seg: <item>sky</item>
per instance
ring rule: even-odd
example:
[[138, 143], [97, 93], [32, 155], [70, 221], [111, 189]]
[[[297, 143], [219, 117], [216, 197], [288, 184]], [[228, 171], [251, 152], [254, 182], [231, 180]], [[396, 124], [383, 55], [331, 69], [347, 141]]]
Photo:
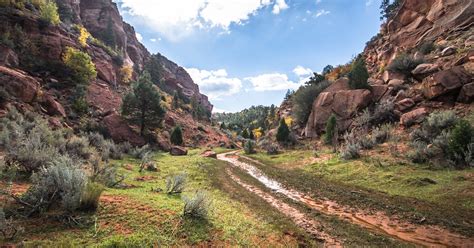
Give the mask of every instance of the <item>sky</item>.
[[118, 5], [124, 20], [134, 26], [140, 41], [153, 53], [160, 53], [186, 69], [193, 79], [200, 87], [201, 92], [209, 96], [215, 112], [235, 112], [254, 105], [279, 105], [288, 89], [295, 90], [308, 79], [312, 72], [321, 72], [326, 65], [335, 65], [344, 64], [363, 50], [366, 42], [377, 33], [380, 27], [379, 10], [380, 0], [114, 0]]

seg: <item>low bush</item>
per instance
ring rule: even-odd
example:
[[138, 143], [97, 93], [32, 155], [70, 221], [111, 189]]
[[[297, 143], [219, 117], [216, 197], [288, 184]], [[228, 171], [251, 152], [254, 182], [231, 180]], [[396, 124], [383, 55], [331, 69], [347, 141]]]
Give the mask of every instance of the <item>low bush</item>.
[[193, 197], [184, 199], [185, 203], [184, 207], [183, 214], [186, 217], [198, 219], [207, 219], [208, 217], [210, 205], [210, 201], [208, 196], [205, 192], [201, 191], [198, 191]]
[[[455, 161], [458, 167], [462, 167], [464, 162], [470, 162], [471, 158], [470, 157], [474, 143], [474, 129], [468, 121], [464, 120], [460, 120], [454, 127], [449, 137], [448, 149], [451, 159]], [[466, 161], [466, 157], [468, 160]]]
[[138, 159], [142, 159], [147, 153], [151, 152], [151, 149], [148, 144], [141, 147], [137, 147], [133, 149], [132, 148], [131, 154], [134, 158]]
[[101, 195], [104, 190], [103, 186], [97, 183], [92, 182], [88, 182], [84, 190], [83, 190], [80, 202], [80, 206], [79, 209], [83, 211], [96, 211], [99, 205], [99, 199]]
[[121, 183], [125, 180], [125, 176], [121, 174], [119, 174], [118, 169], [116, 165], [103, 164], [96, 160], [93, 164], [93, 169], [94, 169], [92, 178], [94, 182], [97, 182], [102, 184], [106, 186], [106, 187], [113, 188], [121, 185]]
[[4, 105], [10, 98], [10, 96], [6, 90], [2, 87], [0, 87], [0, 106]]
[[177, 127], [174, 127], [171, 133], [170, 138], [170, 142], [175, 145], [183, 145], [184, 141], [183, 142], [183, 137], [182, 130], [180, 126], [175, 126]]
[[424, 55], [430, 54], [430, 53], [436, 49], [436, 47], [433, 41], [426, 41], [419, 45], [419, 48], [418, 46], [417, 50]]
[[255, 149], [255, 145], [254, 141], [250, 140], [247, 140], [244, 145], [244, 150], [245, 154], [252, 154], [256, 153]]
[[139, 172], [142, 172], [143, 170], [152, 171], [156, 171], [158, 170], [155, 165], [155, 163], [153, 159], [152, 153], [150, 152], [146, 152], [148, 153], [144, 154], [141, 160]]
[[360, 151], [361, 147], [354, 131], [345, 134], [344, 137], [344, 145], [340, 153], [341, 158], [345, 159], [343, 160], [348, 160], [355, 159], [360, 157]]
[[352, 90], [353, 89], [370, 89], [370, 85], [368, 83], [369, 74], [367, 69], [366, 67], [365, 58], [361, 55], [359, 55], [354, 61], [352, 65], [351, 70], [349, 73], [349, 84]]
[[327, 121], [326, 126], [326, 128], [324, 138], [325, 143], [328, 144], [332, 144], [334, 143], [334, 139], [337, 138], [336, 128], [337, 122], [336, 116], [333, 113]]
[[372, 139], [375, 144], [380, 144], [384, 143], [389, 140], [393, 131], [393, 126], [389, 124], [384, 124], [384, 125], [377, 127], [372, 130]]
[[3, 240], [12, 240], [16, 237], [23, 233], [24, 229], [13, 221], [13, 218], [7, 218], [3, 209], [4, 208], [0, 208], [0, 233], [2, 236]]
[[427, 143], [431, 143], [437, 136], [441, 134], [444, 130], [449, 129], [454, 126], [459, 119], [456, 115], [454, 111], [437, 111], [430, 114], [422, 125], [420, 129], [416, 129], [411, 133], [411, 137], [413, 141], [421, 141]]
[[416, 141], [411, 143], [411, 147], [412, 149], [408, 154], [408, 158], [414, 163], [425, 163], [429, 161], [429, 158], [431, 158], [433, 154], [432, 153], [431, 148], [430, 150], [426, 143], [420, 141]]
[[410, 55], [404, 53], [399, 55], [391, 62], [387, 68], [387, 70], [394, 72], [400, 73], [407, 76], [411, 76], [411, 73], [418, 65], [423, 63], [423, 60], [417, 59]]
[[179, 175], [169, 176], [166, 179], [166, 190], [167, 194], [178, 194], [183, 192], [186, 186], [187, 178], [186, 174], [177, 174]]
[[75, 136], [68, 140], [66, 144], [66, 149], [69, 155], [70, 154], [72, 157], [76, 157], [81, 159], [88, 160], [90, 159], [94, 151], [93, 150], [89, 145], [89, 140], [87, 139], [88, 138]]
[[279, 152], [279, 146], [276, 144], [269, 144], [266, 149], [268, 155], [275, 155], [279, 154], [280, 150]]
[[55, 158], [49, 165], [48, 167], [42, 167], [40, 171], [32, 176], [32, 185], [24, 195], [22, 195], [22, 200], [32, 206], [28, 214], [39, 213], [49, 210], [51, 207], [59, 205], [58, 207], [63, 211], [70, 212], [77, 210], [80, 206], [82, 197], [87, 181], [87, 177], [85, 173], [76, 162], [67, 156], [60, 156]]

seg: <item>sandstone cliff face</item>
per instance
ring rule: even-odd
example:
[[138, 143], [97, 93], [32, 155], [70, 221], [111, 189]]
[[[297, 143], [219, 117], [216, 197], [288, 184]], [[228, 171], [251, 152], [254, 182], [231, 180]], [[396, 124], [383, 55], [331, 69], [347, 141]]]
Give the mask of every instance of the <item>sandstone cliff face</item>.
[[[96, 38], [105, 33], [111, 34], [116, 45], [116, 50], [121, 52], [123, 63], [134, 68], [134, 78], [152, 56], [143, 45], [138, 41], [133, 27], [123, 21], [116, 4], [109, 0], [57, 0], [59, 7], [67, 10], [68, 16], [59, 26], [45, 25], [39, 19], [37, 10], [29, 8], [24, 10], [0, 8], [0, 33], [9, 33], [12, 40], [22, 45], [13, 44], [9, 46], [0, 44], [0, 87], [11, 96], [7, 104], [0, 105], [0, 115], [4, 115], [6, 106], [12, 105], [21, 110], [28, 110], [42, 113], [55, 123], [55, 126], [76, 127], [80, 125], [78, 117], [73, 114], [71, 100], [74, 96], [74, 88], [62, 81], [61, 76], [67, 75], [62, 62], [62, 54], [68, 46], [86, 51], [91, 57], [97, 69], [97, 79], [90, 82], [86, 94], [86, 99], [90, 106], [90, 119], [104, 126], [116, 141], [123, 141], [127, 140], [136, 145], [144, 144], [144, 139], [118, 115], [120, 109], [122, 96], [129, 89], [129, 85], [120, 84], [120, 71], [122, 63], [101, 45], [91, 42], [84, 48], [79, 44], [77, 31], [73, 28], [73, 24], [83, 25]], [[163, 130], [169, 129], [176, 124], [182, 124], [185, 136], [190, 140], [188, 145], [217, 146], [230, 144], [229, 140], [217, 130], [207, 126], [208, 122], [200, 124], [187, 112], [174, 113], [170, 109]], [[199, 92], [199, 88], [184, 69], [160, 54], [164, 82], [172, 89], [180, 89], [189, 97], [195, 97], [207, 110], [212, 111], [213, 106], [206, 97]], [[166, 146], [166, 131], [156, 133], [161, 145]], [[191, 139], [198, 136], [204, 139]], [[197, 125], [203, 126], [198, 130]], [[206, 134], [199, 131], [206, 130]], [[224, 139], [224, 144], [219, 142]]]
[[[474, 99], [474, 0], [428, 0], [424, 1], [410, 0], [405, 0], [395, 16], [382, 25], [380, 33], [367, 43], [364, 54], [370, 75], [369, 82], [372, 91], [351, 90], [339, 80], [334, 83], [314, 101], [311, 115], [304, 132], [307, 137], [315, 137], [323, 133], [326, 122], [331, 114], [337, 115], [339, 131], [345, 131], [350, 125], [351, 119], [363, 108], [382, 102], [388, 101], [392, 102], [402, 125], [409, 125], [420, 122], [431, 112], [438, 109], [453, 109], [461, 115], [473, 110], [472, 103]], [[387, 70], [388, 65], [401, 53], [408, 54], [413, 58], [424, 62], [406, 75]], [[433, 44], [434, 50], [427, 53], [422, 53], [420, 47], [428, 43]]]

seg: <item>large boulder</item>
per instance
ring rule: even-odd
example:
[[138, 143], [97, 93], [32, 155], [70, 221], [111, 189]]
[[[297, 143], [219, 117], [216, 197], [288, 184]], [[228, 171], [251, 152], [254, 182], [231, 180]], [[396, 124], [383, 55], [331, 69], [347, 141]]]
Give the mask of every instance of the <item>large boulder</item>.
[[23, 102], [30, 103], [34, 101], [37, 95], [38, 91], [40, 87], [40, 83], [34, 77], [28, 76], [25, 72], [18, 70], [11, 69], [1, 66], [0, 67], [0, 85], [11, 95], [16, 97]]
[[422, 88], [424, 96], [428, 99], [432, 99], [452, 92], [460, 89], [463, 85], [472, 82], [472, 77], [462, 66], [458, 66], [450, 69], [439, 72], [432, 75], [424, 79]]
[[174, 156], [183, 156], [187, 155], [188, 152], [184, 147], [174, 146], [172, 148], [171, 146], [170, 154]]
[[66, 114], [63, 106], [51, 96], [49, 95], [44, 95], [42, 101], [42, 106], [44, 106], [48, 114], [54, 116], [54, 115], [58, 115], [64, 117], [66, 117]]
[[102, 123], [109, 133], [112, 139], [116, 142], [125, 142], [127, 141], [133, 145], [138, 146], [142, 146], [145, 144], [145, 140], [130, 127], [121, 117], [121, 116], [114, 112], [103, 119]]
[[457, 100], [459, 102], [466, 103], [470, 103], [473, 101], [474, 97], [474, 83], [471, 83], [464, 85], [461, 90]]
[[397, 110], [403, 112], [411, 108], [415, 105], [415, 101], [413, 99], [409, 98], [406, 98], [402, 100], [397, 102], [396, 105]]
[[356, 114], [356, 113], [369, 105], [372, 100], [372, 94], [369, 90], [361, 89], [356, 90], [345, 90], [333, 92], [324, 92], [319, 95], [313, 104], [312, 110], [305, 129], [305, 135], [308, 137], [316, 137], [324, 130], [327, 121], [332, 114], [336, 114], [339, 132], [345, 130], [352, 124], [352, 119]]
[[422, 79], [430, 75], [439, 71], [440, 69], [438, 65], [437, 64], [433, 64], [425, 63], [417, 66], [412, 72], [413, 76], [418, 79]]
[[428, 113], [427, 109], [422, 107], [411, 111], [402, 115], [400, 119], [400, 124], [404, 125], [405, 126], [410, 126], [417, 123], [421, 123], [425, 118], [428, 114]]

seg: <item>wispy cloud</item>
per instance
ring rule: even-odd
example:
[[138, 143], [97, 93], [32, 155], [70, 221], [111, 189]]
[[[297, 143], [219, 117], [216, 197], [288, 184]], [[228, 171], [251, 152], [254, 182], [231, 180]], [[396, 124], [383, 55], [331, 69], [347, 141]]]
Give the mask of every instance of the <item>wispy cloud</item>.
[[315, 14], [315, 18], [316, 18], [326, 15], [330, 14], [332, 12], [322, 9], [320, 10], [318, 10]]
[[190, 75], [194, 82], [199, 85], [201, 90], [204, 94], [208, 95], [210, 100], [218, 100], [225, 96], [231, 96], [241, 91], [242, 85], [242, 81], [237, 78], [232, 78], [228, 77], [228, 73], [225, 69], [213, 70], [202, 70], [194, 68], [187, 68], [186, 70]]

